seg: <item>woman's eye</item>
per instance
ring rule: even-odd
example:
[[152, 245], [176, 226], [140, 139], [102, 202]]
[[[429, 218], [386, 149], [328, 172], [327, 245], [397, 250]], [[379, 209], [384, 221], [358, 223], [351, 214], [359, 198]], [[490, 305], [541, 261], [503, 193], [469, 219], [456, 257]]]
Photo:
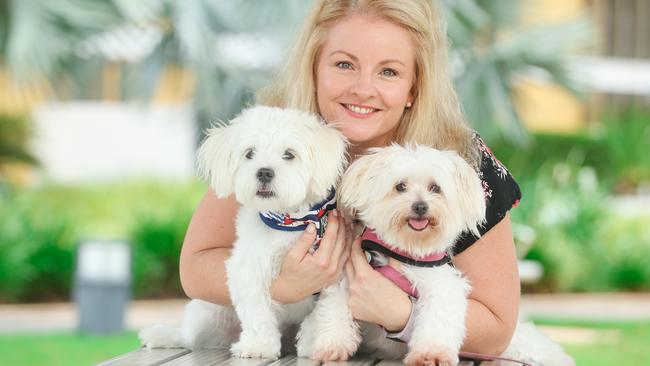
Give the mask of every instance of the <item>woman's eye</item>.
[[432, 184], [429, 188], [429, 191], [433, 193], [440, 193], [441, 191], [440, 186], [436, 184]]
[[290, 151], [285, 151], [282, 157], [285, 160], [293, 160], [295, 158], [295, 154]]
[[348, 62], [342, 61], [336, 63], [336, 66], [341, 69], [350, 69], [352, 68], [352, 64]]
[[245, 158], [250, 160], [251, 159], [254, 157], [255, 153], [253, 149], [249, 149], [249, 151], [248, 149], [245, 155]]
[[383, 76], [392, 77], [397, 76], [397, 72], [395, 70], [391, 69], [385, 69], [381, 71], [381, 75]]
[[407, 189], [407, 187], [405, 183], [398, 183], [395, 187], [395, 188], [397, 192], [402, 193], [406, 191]]

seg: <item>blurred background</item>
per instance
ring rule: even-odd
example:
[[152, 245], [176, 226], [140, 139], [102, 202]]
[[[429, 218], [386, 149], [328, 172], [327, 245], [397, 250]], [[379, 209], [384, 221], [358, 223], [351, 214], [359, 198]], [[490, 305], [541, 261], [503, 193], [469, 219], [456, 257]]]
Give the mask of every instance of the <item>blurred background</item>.
[[[301, 0], [250, 1], [242, 0], [1, 0], [0, 5], [0, 356], [0, 363], [16, 365], [60, 365], [91, 364], [138, 348], [134, 328], [153, 322], [179, 323], [184, 296], [178, 279], [178, 257], [187, 224], [207, 185], [195, 177], [194, 151], [206, 127], [235, 115], [282, 65], [285, 54], [312, 2]], [[641, 0], [440, 0], [448, 25], [455, 79], [467, 117], [517, 179], [523, 191], [522, 204], [511, 213], [521, 266], [523, 295], [522, 315], [538, 323], [575, 356], [579, 364], [650, 364], [650, 355], [642, 346], [650, 343], [650, 41], [650, 1]], [[117, 330], [92, 332], [84, 328], [83, 300], [89, 286], [123, 302], [126, 316], [116, 312]], [[96, 243], [122, 243], [122, 250], [99, 249], [94, 255], [81, 255]]]

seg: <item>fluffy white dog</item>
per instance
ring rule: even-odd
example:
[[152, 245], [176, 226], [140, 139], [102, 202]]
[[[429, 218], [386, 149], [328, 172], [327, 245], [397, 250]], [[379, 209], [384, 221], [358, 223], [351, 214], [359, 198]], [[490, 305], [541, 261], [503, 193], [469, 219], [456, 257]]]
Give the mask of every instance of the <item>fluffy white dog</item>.
[[[456, 153], [415, 145], [404, 147], [393, 145], [385, 148], [374, 149], [351, 164], [343, 177], [339, 192], [339, 203], [348, 217], [355, 215], [366, 227], [362, 235], [362, 246], [370, 258], [371, 265], [417, 299], [414, 303], [414, 327], [408, 344], [387, 340], [378, 326], [367, 326], [361, 350], [379, 357], [396, 358], [405, 357], [404, 362], [410, 365], [458, 364], [459, 352], [465, 336], [465, 316], [470, 285], [458, 270], [450, 264], [450, 250], [460, 234], [467, 229], [479, 237], [478, 227], [484, 222], [486, 203], [480, 180], [475, 170]], [[530, 326], [520, 325], [509, 348], [503, 356], [527, 361], [535, 365], [573, 365], [573, 361], [561, 349]]]
[[[314, 222], [319, 230], [324, 229], [326, 213], [334, 204], [334, 189], [346, 164], [346, 140], [336, 128], [324, 124], [316, 116], [295, 110], [266, 107], [254, 107], [244, 111], [226, 127], [211, 129], [198, 154], [200, 169], [210, 181], [210, 185], [218, 197], [227, 197], [233, 194], [242, 206], [236, 219], [237, 238], [230, 258], [226, 261], [227, 283], [234, 308], [224, 307], [193, 299], [186, 307], [181, 330], [158, 325], [144, 330], [139, 334], [144, 345], [150, 347], [186, 347], [192, 349], [230, 346], [232, 354], [239, 357], [264, 358], [279, 358], [281, 350], [281, 335], [287, 327], [301, 323], [314, 307], [314, 300], [309, 298], [297, 304], [281, 305], [271, 298], [269, 288], [272, 281], [279, 273], [285, 255], [309, 222]], [[303, 343], [313, 344], [314, 337], [304, 337]]]

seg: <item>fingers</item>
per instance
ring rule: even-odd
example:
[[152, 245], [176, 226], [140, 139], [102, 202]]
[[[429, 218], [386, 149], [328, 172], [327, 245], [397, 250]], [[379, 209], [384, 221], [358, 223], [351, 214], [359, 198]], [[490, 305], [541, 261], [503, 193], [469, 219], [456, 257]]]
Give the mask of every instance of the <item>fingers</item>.
[[351, 246], [350, 260], [356, 271], [358, 271], [364, 268], [371, 268], [365, 255], [361, 247], [361, 237], [357, 237], [354, 241]]
[[302, 261], [309, 252], [314, 241], [316, 237], [316, 229], [314, 224], [310, 223], [296, 242], [296, 243], [290, 250], [287, 255], [289, 257], [294, 259], [298, 261]]
[[345, 269], [346, 273], [349, 283], [351, 283], [355, 277], [356, 273], [353, 265], [351, 261], [349, 259], [345, 264]]
[[344, 224], [343, 220], [339, 217], [339, 222], [337, 236], [335, 245], [331, 256], [332, 260], [336, 261], [338, 269], [342, 268], [343, 263], [340, 263], [341, 258], [345, 251], [348, 236], [347, 235], [347, 228]]
[[340, 221], [337, 210], [332, 210], [328, 217], [327, 226], [319, 247], [314, 256], [319, 262], [328, 262], [332, 259], [332, 255], [337, 243], [337, 238], [339, 231], [339, 226]]
[[338, 261], [337, 270], [338, 273], [342, 273], [345, 268], [349, 262], [351, 244], [351, 240], [349, 238], [349, 233], [346, 234], [346, 239], [342, 246], [342, 250]]

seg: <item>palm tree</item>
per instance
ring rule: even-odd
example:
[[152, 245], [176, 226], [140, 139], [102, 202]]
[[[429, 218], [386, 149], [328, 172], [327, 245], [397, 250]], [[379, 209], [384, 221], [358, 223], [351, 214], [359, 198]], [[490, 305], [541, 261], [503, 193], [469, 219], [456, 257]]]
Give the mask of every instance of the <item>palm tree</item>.
[[[197, 80], [193, 97], [199, 123], [202, 128], [215, 118], [226, 119], [233, 115], [277, 66], [282, 54], [310, 4], [302, 0], [231, 0], [227, 1], [200, 0], [6, 0], [0, 4], [0, 38], [1, 62], [9, 66], [16, 77], [22, 79], [35, 75], [43, 75], [49, 79], [54, 90], [62, 97], [92, 97], [92, 85], [97, 83], [98, 72], [109, 60], [123, 65], [123, 87], [127, 98], [148, 98], [158, 83], [166, 65], [178, 65], [193, 72]], [[512, 87], [515, 76], [533, 71], [540, 73], [570, 89], [574, 88], [565, 70], [563, 57], [569, 44], [577, 39], [584, 39], [589, 30], [589, 23], [583, 20], [545, 27], [505, 33], [514, 30], [519, 18], [519, 0], [431, 0], [442, 5], [448, 22], [448, 32], [452, 42], [452, 60], [455, 67], [457, 88], [470, 123], [487, 139], [501, 137], [520, 143], [528, 141], [526, 131], [513, 106]], [[116, 56], [114, 50], [133, 50], [132, 44], [141, 51], [139, 57], [129, 60], [130, 55]], [[108, 50], [101, 45], [115, 44]]]
[[521, 23], [521, 12], [524, 1], [512, 0], [443, 0], [448, 26], [448, 33], [452, 43], [452, 58], [456, 76], [455, 81], [467, 117], [473, 126], [488, 140], [501, 138], [519, 145], [527, 145], [528, 134], [512, 102], [514, 85], [518, 76], [540, 77], [555, 82], [578, 95], [580, 91], [568, 74], [566, 58], [570, 49], [586, 45], [593, 32], [591, 22], [585, 17], [571, 20], [564, 23], [524, 28]]
[[[286, 46], [295, 27], [310, 5], [301, 0], [248, 1], [244, 0], [215, 1], [207, 0], [9, 0], [0, 7], [0, 19], [10, 19], [9, 26], [0, 26], [1, 61], [9, 66], [15, 78], [24, 81], [35, 75], [46, 77], [58, 97], [86, 99], [96, 97], [102, 68], [109, 62], [118, 63], [122, 68], [123, 96], [129, 99], [148, 99], [157, 85], [166, 66], [175, 65], [192, 71], [196, 78], [194, 104], [203, 127], [211, 120], [230, 117], [243, 102], [250, 99], [252, 90], [259, 86], [273, 66], [267, 62], [252, 65], [234, 61], [226, 48], [235, 46], [241, 52], [250, 54], [251, 50], [242, 49], [241, 45], [275, 51]], [[257, 48], [257, 53], [243, 56], [262, 58]]]

